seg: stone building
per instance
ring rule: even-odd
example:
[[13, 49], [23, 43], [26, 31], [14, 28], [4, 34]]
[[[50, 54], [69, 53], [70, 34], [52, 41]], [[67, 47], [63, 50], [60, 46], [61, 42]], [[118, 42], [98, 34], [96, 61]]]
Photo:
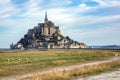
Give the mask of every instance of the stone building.
[[23, 38], [20, 38], [22, 39], [18, 41], [17, 44], [13, 45], [14, 44], [10, 45], [11, 50], [12, 49], [19, 49], [23, 48], [21, 49], [25, 48], [27, 49], [36, 48], [34, 49], [43, 48], [86, 48], [86, 45], [84, 43], [80, 43], [71, 39], [67, 36], [68, 37], [64, 37], [61, 33], [60, 28], [59, 30], [59, 26], [54, 25], [54, 23], [53, 22], [48, 20], [47, 16], [47, 12], [46, 11], [45, 16], [44, 23], [38, 23], [38, 26], [36, 26], [32, 29], [29, 29], [27, 33], [28, 34], [25, 34]]

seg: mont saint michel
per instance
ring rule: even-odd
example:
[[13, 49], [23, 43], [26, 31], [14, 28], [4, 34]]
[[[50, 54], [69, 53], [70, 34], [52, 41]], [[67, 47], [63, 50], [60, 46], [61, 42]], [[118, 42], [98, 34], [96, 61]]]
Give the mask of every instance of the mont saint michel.
[[54, 25], [54, 23], [53, 22], [48, 20], [47, 16], [47, 12], [46, 11], [45, 16], [44, 23], [38, 23], [38, 26], [36, 26], [32, 29], [29, 29], [27, 33], [28, 34], [25, 34], [23, 38], [22, 38], [15, 44], [12, 43], [10, 46], [10, 49], [43, 49], [43, 48], [47, 49], [60, 48], [58, 49], [64, 48], [62, 49], [77, 48], [86, 48], [86, 45], [84, 43], [80, 43], [77, 41], [72, 40], [69, 36], [66, 36], [66, 37], [62, 35], [60, 30], [59, 26]]

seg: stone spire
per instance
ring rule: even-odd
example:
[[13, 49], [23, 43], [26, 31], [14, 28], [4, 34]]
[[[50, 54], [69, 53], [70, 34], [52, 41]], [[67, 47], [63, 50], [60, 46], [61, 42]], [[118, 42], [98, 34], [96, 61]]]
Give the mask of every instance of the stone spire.
[[47, 12], [46, 10], [45, 17], [45, 22], [48, 22], [47, 13]]

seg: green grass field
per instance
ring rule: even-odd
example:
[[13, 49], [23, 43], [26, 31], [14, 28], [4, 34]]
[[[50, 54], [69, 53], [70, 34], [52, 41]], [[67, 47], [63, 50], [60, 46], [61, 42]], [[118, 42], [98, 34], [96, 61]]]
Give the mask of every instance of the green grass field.
[[104, 50], [51, 50], [41, 51], [35, 50], [33, 51], [20, 51], [12, 52], [0, 53], [0, 77], [10, 76], [14, 75], [18, 75], [32, 72], [39, 71], [47, 70], [47, 69], [56, 67], [61, 66], [70, 65], [80, 63], [92, 61], [101, 60], [112, 57], [112, 56], [116, 56], [114, 55], [116, 54], [120, 55], [120, 51], [112, 51], [108, 50], [110, 51]]

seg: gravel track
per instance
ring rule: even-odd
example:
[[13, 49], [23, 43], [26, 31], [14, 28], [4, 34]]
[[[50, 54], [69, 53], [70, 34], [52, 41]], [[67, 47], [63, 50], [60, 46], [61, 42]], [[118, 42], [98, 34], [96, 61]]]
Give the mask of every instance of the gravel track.
[[92, 76], [84, 78], [79, 78], [75, 80], [120, 80], [120, 70], [117, 71], [115, 71], [99, 74], [101, 75]]

